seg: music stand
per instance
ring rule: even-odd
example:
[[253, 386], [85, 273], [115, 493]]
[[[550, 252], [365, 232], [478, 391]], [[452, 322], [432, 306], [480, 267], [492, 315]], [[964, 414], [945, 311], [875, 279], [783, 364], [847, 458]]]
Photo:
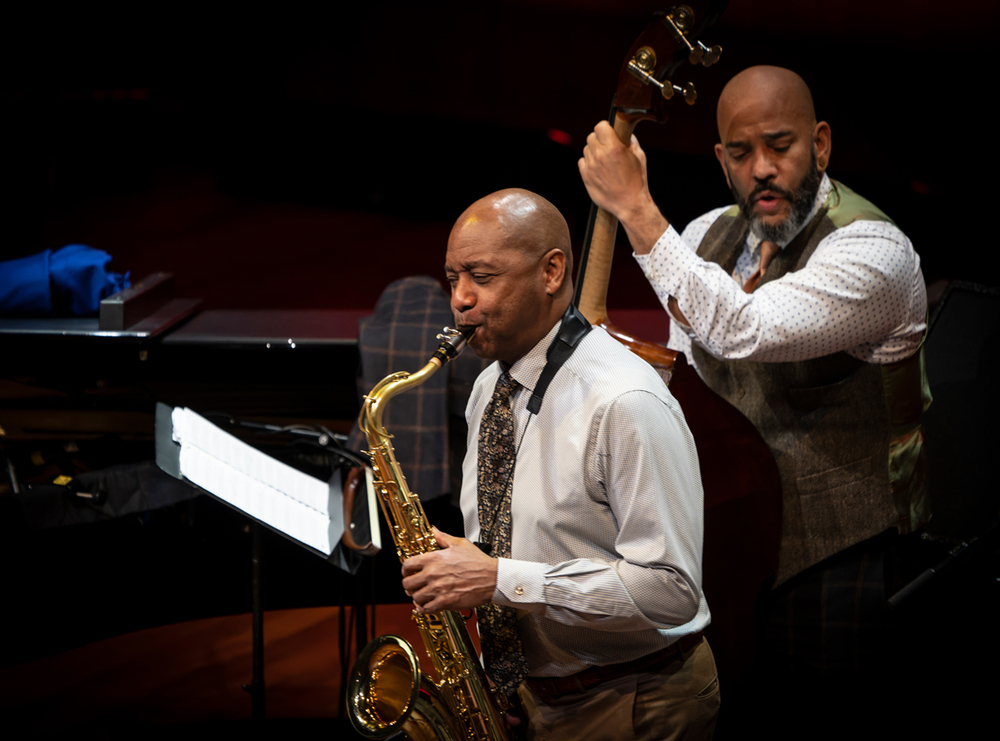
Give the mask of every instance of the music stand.
[[[244, 513], [252, 520], [253, 558], [253, 678], [250, 685], [243, 685], [252, 698], [252, 716], [255, 720], [264, 718], [263, 637], [263, 618], [260, 588], [260, 525], [266, 526], [349, 573], [356, 573], [364, 558], [341, 544], [344, 528], [343, 495], [340, 471], [336, 466], [328, 482], [313, 477], [256, 449], [189, 409], [157, 403], [155, 421], [156, 463], [162, 470], [201, 489], [211, 496]], [[369, 481], [367, 507], [369, 523], [375, 523], [374, 491]], [[379, 528], [370, 524], [372, 544], [380, 546]]]

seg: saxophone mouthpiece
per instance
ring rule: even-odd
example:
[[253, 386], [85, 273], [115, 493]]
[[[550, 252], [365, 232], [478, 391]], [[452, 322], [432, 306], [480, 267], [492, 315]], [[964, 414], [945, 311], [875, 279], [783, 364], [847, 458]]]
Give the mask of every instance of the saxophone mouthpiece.
[[475, 326], [467, 326], [456, 330], [449, 327], [444, 327], [442, 332], [436, 336], [441, 342], [434, 354], [433, 358], [435, 358], [443, 365], [456, 357], [465, 347], [470, 337], [475, 331]]

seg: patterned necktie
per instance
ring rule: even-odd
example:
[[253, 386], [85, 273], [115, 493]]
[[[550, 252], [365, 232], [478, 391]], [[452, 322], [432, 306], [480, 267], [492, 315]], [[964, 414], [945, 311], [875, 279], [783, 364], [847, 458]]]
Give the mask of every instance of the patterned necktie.
[[759, 246], [760, 250], [760, 263], [757, 271], [749, 277], [743, 287], [744, 293], [752, 293], [763, 276], [771, 260], [777, 253], [779, 249], [778, 245], [772, 241], [762, 241]]
[[[478, 473], [477, 480], [480, 539], [491, 546], [493, 557], [511, 557], [511, 520], [508, 493], [511, 488], [516, 452], [514, 440], [514, 420], [510, 405], [510, 396], [520, 385], [504, 372], [498, 379], [493, 396], [485, 408], [481, 422], [478, 446]], [[517, 613], [514, 608], [486, 603], [477, 609], [481, 640], [487, 673], [504, 695], [511, 696], [528, 671], [517, 627]]]

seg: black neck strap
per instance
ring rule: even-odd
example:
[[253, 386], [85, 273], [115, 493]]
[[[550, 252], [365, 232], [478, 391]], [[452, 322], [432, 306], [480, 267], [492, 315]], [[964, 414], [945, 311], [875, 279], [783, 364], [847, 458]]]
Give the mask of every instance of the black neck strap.
[[573, 353], [584, 336], [592, 329], [592, 325], [588, 322], [572, 302], [563, 316], [560, 329], [556, 337], [547, 350], [547, 361], [537, 382], [527, 406], [529, 412], [537, 415], [540, 410], [545, 392], [559, 369]]

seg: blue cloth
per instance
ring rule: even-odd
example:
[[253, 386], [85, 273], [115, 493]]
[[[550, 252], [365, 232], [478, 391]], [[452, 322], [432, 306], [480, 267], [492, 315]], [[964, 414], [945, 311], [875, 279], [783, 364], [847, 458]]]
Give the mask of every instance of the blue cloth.
[[80, 316], [94, 315], [98, 312], [100, 300], [130, 286], [129, 274], [122, 275], [108, 271], [107, 267], [112, 257], [105, 252], [80, 244], [72, 244], [55, 251], [49, 250], [30, 256], [0, 263], [0, 314], [37, 316], [64, 313]]

